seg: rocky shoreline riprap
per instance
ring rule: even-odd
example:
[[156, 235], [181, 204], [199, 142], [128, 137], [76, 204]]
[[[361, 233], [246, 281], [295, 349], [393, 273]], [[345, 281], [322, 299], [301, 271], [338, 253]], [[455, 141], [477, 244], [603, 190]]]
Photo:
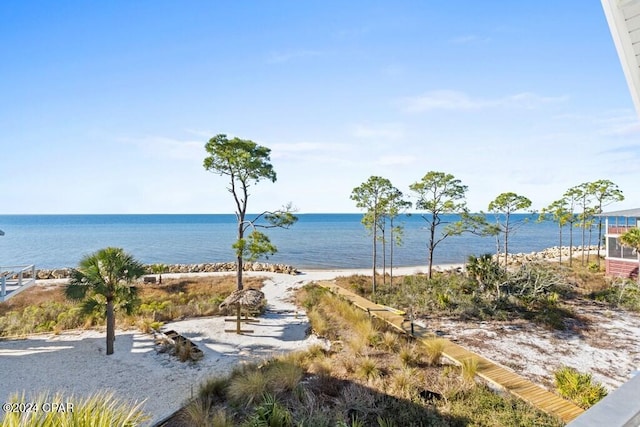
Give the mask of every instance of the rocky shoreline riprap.
[[[165, 264], [162, 273], [199, 273], [222, 272], [232, 272], [236, 271], [236, 264], [232, 262], [224, 263], [210, 263], [188, 264]], [[243, 264], [243, 271], [261, 271], [295, 275], [300, 272], [293, 266], [284, 264], [276, 264], [256, 262], [248, 262]], [[40, 269], [35, 272], [38, 280], [55, 279], [64, 279], [69, 277], [72, 269], [70, 268], [60, 268], [56, 269]], [[149, 275], [156, 274], [151, 265], [146, 265], [147, 271]]]
[[[563, 259], [568, 259], [570, 251], [569, 246], [557, 247], [558, 246], [528, 253], [509, 253], [507, 265], [518, 265], [528, 262], [551, 261], [557, 261], [561, 254]], [[216, 263], [180, 264], [165, 264], [162, 273], [200, 273], [223, 272], [234, 272], [237, 265], [233, 262], [218, 262]], [[295, 275], [299, 273], [298, 269], [290, 265], [284, 264], [277, 264], [258, 262], [246, 262], [243, 266], [243, 271], [260, 271]], [[36, 275], [38, 280], [55, 279], [63, 279], [68, 278], [72, 269], [70, 268], [59, 268], [55, 269], [42, 269], [36, 270]], [[583, 251], [582, 247], [575, 245], [572, 249], [572, 255], [576, 257], [581, 255]], [[598, 250], [596, 245], [585, 247], [584, 252], [593, 253]], [[146, 265], [147, 271], [149, 275], [158, 273], [153, 271], [152, 265]], [[504, 255], [500, 253], [499, 258], [501, 263], [504, 259]], [[604, 255], [605, 248], [601, 246], [601, 254]], [[493, 255], [495, 260], [496, 255]]]
[[[562, 256], [563, 260], [567, 260], [571, 254], [573, 258], [580, 257], [584, 251], [585, 254], [596, 253], [598, 248], [595, 244], [591, 246], [586, 246], [584, 249], [580, 246], [575, 246], [571, 248], [567, 246], [559, 247], [558, 246], [544, 249], [540, 251], [527, 253], [510, 253], [507, 257], [507, 265], [518, 265], [529, 262], [552, 261], [557, 261]], [[504, 261], [504, 253], [497, 256], [494, 253], [493, 258], [499, 260], [502, 264]], [[601, 252], [601, 256], [605, 256], [605, 249], [604, 245], [600, 247]]]

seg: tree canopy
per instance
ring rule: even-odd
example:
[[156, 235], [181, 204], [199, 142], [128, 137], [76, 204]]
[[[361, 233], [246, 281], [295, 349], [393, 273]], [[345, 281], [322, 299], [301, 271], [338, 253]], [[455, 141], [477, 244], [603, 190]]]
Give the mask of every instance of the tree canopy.
[[[562, 231], [564, 226], [568, 223], [572, 223], [574, 215], [570, 207], [570, 202], [564, 197], [553, 202], [549, 205], [541, 210], [539, 217], [539, 221], [550, 219], [559, 225], [559, 247], [562, 249], [563, 244], [563, 235]], [[559, 258], [560, 265], [562, 262], [562, 250], [559, 251]]]
[[522, 210], [528, 209], [532, 204], [531, 200], [524, 196], [519, 195], [513, 192], [507, 192], [499, 194], [488, 206], [488, 211], [498, 214], [503, 214], [503, 219], [496, 215], [496, 230], [504, 236], [504, 258], [506, 266], [508, 256], [508, 245], [509, 237], [523, 221], [512, 221], [511, 215]]
[[389, 195], [392, 193], [393, 186], [388, 179], [378, 176], [370, 176], [368, 180], [353, 189], [350, 198], [355, 201], [358, 208], [366, 210], [362, 220], [363, 225], [372, 231], [373, 242], [372, 245], [372, 292], [375, 293], [376, 289], [376, 272], [377, 250], [377, 231], [386, 209]]
[[[271, 228], [275, 227], [288, 228], [297, 221], [292, 205], [288, 204], [280, 209], [272, 211], [265, 211], [253, 218], [246, 219], [249, 195], [248, 189], [253, 185], [264, 180], [275, 182], [277, 178], [276, 173], [270, 161], [271, 150], [250, 140], [246, 140], [235, 137], [230, 139], [224, 134], [217, 134], [206, 143], [205, 148], [208, 154], [203, 163], [205, 169], [219, 175], [229, 177], [227, 190], [232, 194], [235, 204], [235, 213], [237, 220], [237, 240], [232, 244], [236, 257], [237, 279], [237, 290], [243, 290], [243, 260], [251, 261], [263, 256], [273, 255], [278, 250], [266, 234], [257, 229], [262, 228]], [[251, 231], [247, 239], [244, 234], [250, 227]]]
[[416, 207], [427, 212], [421, 216], [429, 224], [428, 261], [428, 276], [432, 278], [433, 254], [438, 244], [450, 236], [460, 234], [464, 231], [460, 221], [444, 228], [437, 237], [436, 232], [439, 225], [443, 223], [443, 214], [461, 214], [467, 212], [465, 196], [468, 187], [464, 185], [452, 175], [442, 172], [430, 171], [420, 180], [410, 185], [410, 189], [417, 195]]

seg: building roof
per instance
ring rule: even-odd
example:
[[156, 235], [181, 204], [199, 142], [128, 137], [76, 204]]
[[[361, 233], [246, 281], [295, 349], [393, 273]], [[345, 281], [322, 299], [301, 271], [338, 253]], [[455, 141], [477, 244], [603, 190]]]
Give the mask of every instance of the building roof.
[[637, 113], [640, 115], [640, 30], [640, 0], [601, 0], [605, 14], [612, 36], [633, 100]]
[[640, 218], [640, 208], [636, 208], [634, 209], [620, 210], [618, 211], [604, 212], [600, 214], [595, 215], [597, 216], [604, 217], [636, 217]]

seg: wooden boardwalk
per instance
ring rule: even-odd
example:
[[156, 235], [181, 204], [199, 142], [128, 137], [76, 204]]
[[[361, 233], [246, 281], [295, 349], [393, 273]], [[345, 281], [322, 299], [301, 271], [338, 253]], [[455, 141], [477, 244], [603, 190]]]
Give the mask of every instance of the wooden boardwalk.
[[[568, 423], [585, 411], [573, 403], [535, 384], [511, 370], [501, 366], [463, 347], [448, 340], [444, 340], [443, 356], [457, 364], [461, 364], [463, 360], [474, 359], [478, 361], [477, 375], [493, 385], [505, 390], [535, 407]], [[379, 305], [350, 291], [338, 286], [331, 282], [320, 282], [318, 284], [347, 299], [357, 307], [382, 320], [401, 332], [419, 339], [433, 338], [434, 334], [426, 329], [411, 323], [401, 311]]]

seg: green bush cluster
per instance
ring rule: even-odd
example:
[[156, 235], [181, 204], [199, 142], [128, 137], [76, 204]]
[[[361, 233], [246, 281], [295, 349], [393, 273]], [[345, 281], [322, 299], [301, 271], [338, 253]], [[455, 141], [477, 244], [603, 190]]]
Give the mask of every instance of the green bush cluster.
[[474, 319], [485, 320], [489, 319], [504, 320], [516, 317], [523, 317], [555, 329], [565, 329], [564, 318], [573, 317], [572, 312], [561, 304], [562, 297], [569, 295], [569, 288], [565, 280], [547, 265], [533, 263], [524, 265], [513, 271], [504, 270], [489, 254], [478, 257], [470, 257], [465, 273], [447, 273], [435, 274], [431, 279], [422, 275], [405, 276], [400, 286], [380, 286], [377, 300], [383, 304], [414, 312], [417, 316], [436, 315], [456, 315], [463, 319]]
[[618, 279], [614, 281], [607, 287], [602, 290], [592, 293], [591, 297], [599, 301], [606, 302], [614, 307], [617, 307], [636, 312], [640, 312], [640, 286], [636, 281], [629, 279]]
[[571, 367], [563, 366], [554, 373], [555, 385], [557, 390], [560, 395], [575, 402], [579, 406], [586, 409], [592, 406], [606, 396], [607, 392], [603, 385], [593, 381], [592, 374], [582, 373]]
[[7, 336], [24, 335], [32, 333], [56, 331], [81, 327], [86, 321], [81, 311], [80, 307], [73, 303], [47, 302], [38, 305], [30, 306], [18, 311], [10, 311], [0, 317], [0, 336]]

